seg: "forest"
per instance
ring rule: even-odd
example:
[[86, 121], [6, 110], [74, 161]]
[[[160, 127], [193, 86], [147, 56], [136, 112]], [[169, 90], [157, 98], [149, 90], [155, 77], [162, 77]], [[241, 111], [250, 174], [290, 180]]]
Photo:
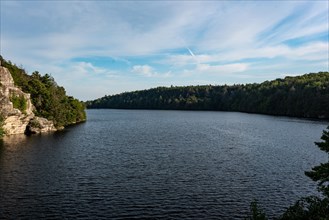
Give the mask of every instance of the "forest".
[[[52, 76], [48, 74], [41, 75], [40, 73], [36, 71], [29, 75], [23, 68], [11, 63], [10, 61], [7, 61], [0, 56], [1, 65], [9, 70], [13, 78], [15, 85], [22, 89], [26, 93], [30, 93], [31, 97], [32, 103], [36, 108], [34, 112], [36, 116], [43, 117], [53, 121], [56, 128], [61, 128], [65, 126], [86, 120], [85, 107], [84, 103], [70, 96], [67, 96], [65, 89], [57, 84]], [[11, 100], [15, 106], [20, 107], [20, 99], [15, 100]]]
[[141, 91], [127, 92], [120, 94], [107, 96], [91, 101], [86, 102], [87, 108], [109, 108], [132, 109], [153, 109], [188, 110], [205, 110], [228, 111], [233, 111], [274, 115], [313, 118], [329, 119], [329, 72], [316, 72], [293, 77], [288, 76], [283, 79], [277, 79], [261, 83], [228, 85], [224, 85], [220, 86], [216, 85], [187, 86], [182, 86], [160, 87]]

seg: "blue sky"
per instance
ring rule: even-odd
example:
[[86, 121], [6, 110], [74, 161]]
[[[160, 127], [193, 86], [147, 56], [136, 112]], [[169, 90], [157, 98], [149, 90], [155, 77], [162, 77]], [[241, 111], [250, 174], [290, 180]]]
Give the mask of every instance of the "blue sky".
[[83, 100], [89, 100], [112, 94], [161, 86], [199, 85], [208, 84], [215, 85], [260, 82], [290, 75], [298, 75], [311, 72], [329, 71], [329, 34], [328, 1], [148, 1], [18, 1], [0, 0], [1, 27], [0, 50], [2, 56], [23, 67], [31, 74], [35, 69], [42, 73], [50, 73], [60, 85], [64, 86], [68, 94]]

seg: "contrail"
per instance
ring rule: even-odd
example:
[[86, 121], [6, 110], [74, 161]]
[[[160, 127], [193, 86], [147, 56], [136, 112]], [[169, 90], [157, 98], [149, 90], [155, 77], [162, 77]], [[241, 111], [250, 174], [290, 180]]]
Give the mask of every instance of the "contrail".
[[189, 52], [193, 58], [194, 56], [195, 58], [195, 54], [189, 49], [191, 48], [186, 47]]

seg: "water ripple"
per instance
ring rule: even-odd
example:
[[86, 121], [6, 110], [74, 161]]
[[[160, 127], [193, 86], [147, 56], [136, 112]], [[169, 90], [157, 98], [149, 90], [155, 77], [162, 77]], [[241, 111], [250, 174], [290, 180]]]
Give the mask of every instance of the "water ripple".
[[315, 184], [304, 176], [304, 171], [326, 160], [326, 156], [314, 146], [313, 142], [318, 141], [322, 131], [326, 126], [325, 122], [316, 122], [285, 118], [237, 113], [211, 112], [156, 111], [93, 110], [88, 112], [88, 122], [54, 134], [27, 137], [17, 136], [6, 138], [0, 145], [0, 219], [177, 219], [244, 219], [248, 211], [250, 202], [254, 199], [258, 199], [261, 205], [270, 216], [275, 216], [300, 197], [316, 193]]

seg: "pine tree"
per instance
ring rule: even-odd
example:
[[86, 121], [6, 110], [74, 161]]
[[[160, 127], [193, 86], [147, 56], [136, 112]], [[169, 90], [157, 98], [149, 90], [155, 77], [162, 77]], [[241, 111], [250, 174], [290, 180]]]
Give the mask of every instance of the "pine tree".
[[[318, 183], [318, 187], [319, 191], [323, 193], [325, 197], [329, 198], [329, 160], [327, 163], [323, 163], [320, 165], [316, 166], [312, 168], [312, 171], [309, 171], [305, 172], [306, 176], [310, 177], [313, 181], [317, 181]], [[322, 150], [329, 154], [329, 127], [328, 125], [328, 130], [324, 130], [321, 138], [324, 142], [316, 142], [316, 145]]]
[[[305, 175], [309, 177], [314, 181], [318, 182], [318, 189], [324, 196], [321, 198], [314, 196], [305, 197], [299, 200], [292, 206], [288, 208], [285, 212], [278, 220], [329, 220], [329, 159], [327, 163], [323, 163], [319, 165], [312, 168], [312, 171], [305, 172]], [[324, 141], [315, 143], [319, 148], [329, 154], [329, 125], [328, 130], [324, 130], [321, 139]]]

